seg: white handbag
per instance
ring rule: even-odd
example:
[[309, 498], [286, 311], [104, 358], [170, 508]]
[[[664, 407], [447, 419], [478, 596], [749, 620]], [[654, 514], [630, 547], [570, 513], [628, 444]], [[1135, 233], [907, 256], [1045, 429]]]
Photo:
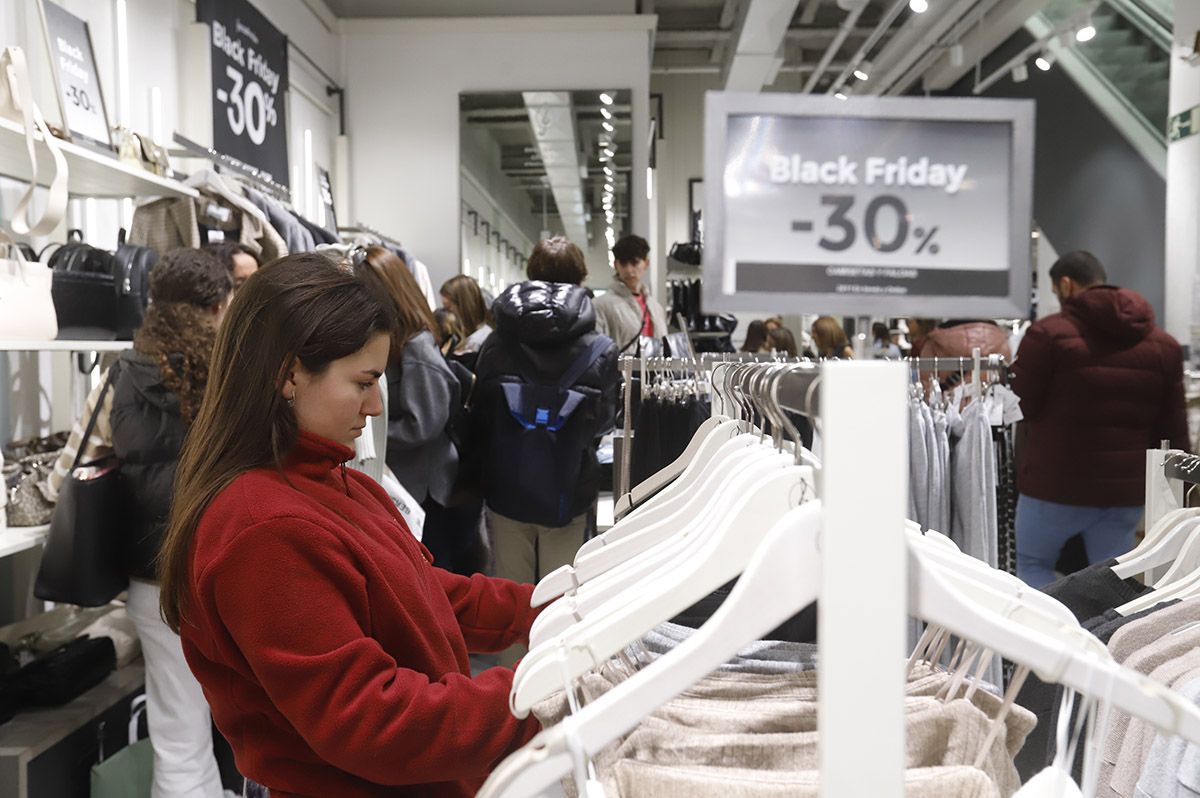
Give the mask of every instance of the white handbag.
[[[24, 53], [20, 47], [9, 46], [0, 55], [0, 115], [23, 125], [32, 172], [30, 183], [12, 215], [11, 228], [17, 235], [47, 236], [59, 225], [66, 213], [68, 194], [68, 166], [58, 141], [50, 132], [34, 100]], [[53, 177], [49, 182], [49, 193], [41, 218], [32, 224], [29, 219], [35, 187], [39, 184], [40, 168], [34, 135], [35, 131], [41, 134], [55, 167]]]
[[51, 292], [53, 271], [43, 263], [26, 261], [22, 252], [8, 237], [0, 233], [0, 248], [7, 248], [7, 258], [0, 258], [0, 340], [47, 341], [55, 339], [58, 332], [57, 318]]

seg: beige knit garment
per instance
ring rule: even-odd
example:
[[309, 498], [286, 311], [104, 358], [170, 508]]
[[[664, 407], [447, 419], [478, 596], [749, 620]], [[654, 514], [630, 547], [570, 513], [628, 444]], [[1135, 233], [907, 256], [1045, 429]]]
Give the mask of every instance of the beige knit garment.
[[[1118, 638], [1123, 631], [1152, 622], [1154, 627], [1134, 629], [1133, 635], [1139, 642], [1148, 637], [1152, 639], [1127, 655], [1121, 664], [1146, 676], [1162, 665], [1187, 654], [1200, 644], [1200, 628], [1185, 628], [1191, 621], [1171, 620], [1178, 615], [1171, 612], [1192, 603], [1188, 601], [1162, 610], [1119, 629], [1110, 641], [1109, 648], [1117, 659], [1117, 652], [1128, 650], [1129, 638]], [[1130, 725], [1130, 715], [1115, 709], [1111, 713], [1108, 731], [1103, 744], [1096, 798], [1128, 798], [1133, 792], [1123, 793], [1114, 788], [1114, 784], [1136, 784], [1140, 767], [1139, 763], [1130, 783], [1130, 775], [1124, 770], [1117, 772], [1121, 749]], [[1174, 635], [1179, 628], [1184, 630]]]
[[[814, 771], [786, 772], [771, 772], [719, 767], [668, 767], [651, 763], [622, 761], [614, 769], [619, 798], [769, 798], [817, 798], [820, 775]], [[905, 798], [999, 798], [997, 788], [983, 772], [970, 767], [909, 768], [905, 774]]]
[[[648, 717], [628, 737], [595, 756], [594, 765], [608, 789], [617, 789], [615, 765], [627, 759], [667, 766], [693, 765], [791, 772], [817, 769], [817, 732], [816, 673], [771, 674], [716, 673], [700, 681]], [[907, 739], [907, 768], [972, 766], [1002, 702], [998, 697], [981, 689], [974, 693], [970, 702], [960, 699], [946, 703], [932, 697], [943, 687], [950, 676], [922, 669], [909, 685]], [[982, 769], [996, 783], [999, 795], [1010, 796], [1020, 785], [1012, 760], [1037, 722], [1033, 714], [1015, 705], [1006, 719], [1004, 745], [994, 745]], [[628, 676], [628, 669], [614, 662], [581, 679], [578, 696], [585, 706]], [[539, 703], [533, 711], [545, 727], [559, 722], [569, 711], [564, 692]], [[569, 796], [574, 794], [573, 784], [563, 782]]]
[[[1110, 786], [1118, 795], [1133, 796], [1142, 770], [1158, 732], [1155, 727], [1138, 718], [1131, 718], [1125, 734], [1120, 742], [1119, 752], [1110, 781]], [[1181, 688], [1200, 675], [1200, 649], [1194, 649], [1155, 668], [1149, 675], [1152, 680], [1174, 689]]]

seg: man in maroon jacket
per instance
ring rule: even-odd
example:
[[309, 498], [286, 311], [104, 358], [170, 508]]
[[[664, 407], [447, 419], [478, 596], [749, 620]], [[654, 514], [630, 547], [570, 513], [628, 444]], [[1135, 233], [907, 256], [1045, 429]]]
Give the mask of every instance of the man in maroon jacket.
[[1063, 255], [1049, 271], [1062, 311], [1035, 322], [1025, 335], [1013, 367], [1013, 387], [1020, 398], [1028, 434], [1018, 473], [1019, 497], [1016, 520], [1018, 576], [1038, 589], [1055, 579], [1054, 567], [1066, 540], [1082, 533], [1090, 563], [1102, 562], [1130, 550], [1144, 504], [1145, 450], [1168, 438], [1173, 447], [1187, 449], [1182, 353], [1179, 343], [1155, 325], [1154, 313], [1146, 299], [1132, 290], [1106, 285], [1106, 272], [1096, 257], [1083, 251]]

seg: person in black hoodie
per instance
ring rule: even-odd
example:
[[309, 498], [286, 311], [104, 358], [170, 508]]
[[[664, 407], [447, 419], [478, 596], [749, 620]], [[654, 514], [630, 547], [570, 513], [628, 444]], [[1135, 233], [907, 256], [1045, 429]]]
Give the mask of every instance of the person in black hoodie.
[[179, 636], [169, 629], [160, 616], [156, 564], [171, 506], [176, 468], [186, 431], [199, 409], [208, 378], [209, 363], [216, 332], [232, 291], [232, 280], [223, 263], [211, 253], [196, 249], [178, 249], [168, 252], [151, 271], [150, 300], [143, 325], [135, 335], [133, 350], [123, 353], [116, 365], [111, 412], [112, 442], [132, 499], [126, 560], [130, 578], [128, 612], [139, 632], [146, 669], [147, 717], [154, 754], [154, 795], [220, 798], [223, 788], [212, 746], [210, 711], [200, 686], [185, 661]]
[[[489, 525], [493, 538], [497, 576], [534, 584], [544, 575], [571, 561], [584, 540], [588, 515], [598, 496], [599, 468], [593, 441], [612, 426], [616, 408], [618, 377], [616, 344], [596, 331], [596, 317], [589, 294], [581, 285], [587, 274], [583, 252], [565, 238], [555, 237], [538, 243], [527, 263], [528, 281], [508, 287], [492, 305], [496, 331], [484, 342], [476, 366], [477, 381], [472, 402], [472, 428], [484, 465], [483, 483]], [[575, 462], [549, 463], [496, 450], [499, 444], [498, 424], [511, 421], [504, 386], [523, 382], [556, 386], [570, 368], [591, 361], [571, 389], [586, 397], [570, 416], [572, 438], [586, 443], [568, 456]], [[549, 524], [533, 509], [536, 502], [523, 502], [517, 494], [536, 495], [547, 488], [548, 476], [577, 470], [578, 478], [570, 493], [562, 498], [564, 523]], [[501, 658], [506, 664], [515, 660], [519, 652], [512, 649]], [[498, 473], [509, 458], [520, 465]], [[599, 357], [588, 356], [598, 350]]]

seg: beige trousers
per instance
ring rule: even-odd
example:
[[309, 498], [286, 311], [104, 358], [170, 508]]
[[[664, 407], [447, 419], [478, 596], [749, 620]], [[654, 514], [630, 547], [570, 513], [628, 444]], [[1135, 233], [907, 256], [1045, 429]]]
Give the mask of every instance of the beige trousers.
[[[583, 543], [587, 525], [587, 513], [578, 516], [562, 527], [550, 527], [516, 521], [488, 510], [487, 515], [495, 559], [495, 576], [523, 583], [536, 584], [542, 577], [563, 565], [572, 563], [576, 553]], [[518, 645], [509, 648], [500, 655], [501, 665], [510, 666], [526, 654], [526, 647]]]

